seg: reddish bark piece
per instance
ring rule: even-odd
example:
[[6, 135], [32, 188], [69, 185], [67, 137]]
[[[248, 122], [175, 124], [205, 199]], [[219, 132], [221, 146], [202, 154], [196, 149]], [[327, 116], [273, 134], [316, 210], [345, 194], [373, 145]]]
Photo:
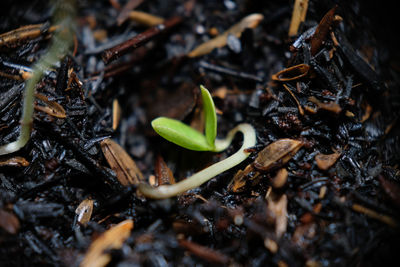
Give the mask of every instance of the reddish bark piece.
[[330, 30], [330, 28], [333, 23], [335, 18], [335, 14], [337, 7], [338, 6], [335, 6], [327, 12], [323, 18], [321, 20], [318, 26], [315, 31], [314, 35], [312, 36], [310, 41], [311, 47], [311, 54], [314, 55], [318, 52], [326, 39]]

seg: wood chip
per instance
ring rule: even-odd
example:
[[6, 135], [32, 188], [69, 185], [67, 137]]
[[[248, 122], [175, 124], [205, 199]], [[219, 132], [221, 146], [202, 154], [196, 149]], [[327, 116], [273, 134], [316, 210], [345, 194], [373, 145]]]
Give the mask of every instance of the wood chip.
[[397, 227], [398, 225], [397, 221], [395, 220], [391, 217], [387, 215], [379, 213], [371, 209], [370, 209], [358, 204], [353, 204], [352, 207], [353, 210], [357, 212], [362, 213], [372, 218], [380, 221], [387, 224], [392, 227]]
[[321, 153], [316, 155], [315, 158], [318, 168], [322, 170], [327, 170], [336, 163], [337, 159], [340, 157], [341, 153], [337, 152], [330, 154], [321, 154]]
[[101, 148], [105, 157], [111, 168], [116, 174], [118, 180], [123, 186], [127, 186], [137, 184], [142, 181], [144, 181], [143, 175], [132, 158], [129, 155], [121, 146], [111, 139], [108, 138], [101, 141]]
[[287, 203], [288, 203], [286, 195], [282, 195], [282, 196], [276, 199], [271, 198], [273, 197], [268, 197], [267, 199], [268, 205], [268, 209], [271, 213], [275, 219], [275, 233], [277, 237], [278, 238], [282, 237], [282, 235], [286, 232], [287, 226]]
[[41, 34], [46, 33], [52, 33], [59, 27], [57, 26], [51, 26], [46, 31], [44, 27], [45, 25], [43, 24], [36, 24], [32, 25], [29, 25], [23, 26], [17, 29], [4, 33], [0, 35], [0, 47], [5, 46], [10, 47], [17, 46], [22, 43], [26, 41], [34, 39], [40, 36]]
[[29, 166], [29, 163], [25, 158], [17, 156], [15, 157], [13, 157], [5, 159], [0, 159], [0, 167], [4, 166], [15, 167], [25, 167]]
[[153, 15], [145, 12], [139, 11], [131, 11], [129, 14], [129, 19], [143, 25], [150, 27], [155, 26], [164, 22], [164, 18]]
[[254, 167], [260, 170], [265, 171], [271, 170], [273, 168], [284, 165], [286, 163], [294, 156], [301, 147], [303, 145], [301, 141], [290, 139], [281, 139], [272, 143], [259, 152], [257, 157], [254, 162]]
[[133, 227], [133, 220], [125, 220], [117, 225], [112, 227], [102, 234], [102, 235], [92, 242], [83, 260], [80, 265], [80, 267], [102, 267], [107, 265], [111, 261], [111, 256], [108, 252], [108, 250], [115, 249], [120, 249], [125, 241], [130, 235], [131, 231]]
[[90, 221], [93, 210], [93, 207], [94, 201], [90, 199], [86, 199], [82, 201], [77, 208], [76, 207], [75, 213], [77, 216], [77, 220], [81, 225], [85, 225]]
[[0, 209], [0, 228], [4, 229], [7, 232], [11, 234], [16, 234], [18, 231], [20, 227], [20, 223], [18, 219], [14, 214], [9, 212], [2, 209]]
[[244, 30], [248, 28], [256, 28], [263, 18], [264, 18], [262, 14], [251, 14], [242, 19], [241, 21], [231, 27], [226, 31], [222, 34], [200, 45], [190, 52], [187, 56], [192, 58], [201, 56], [210, 53], [213, 49], [222, 47], [227, 44], [227, 37], [231, 34], [239, 38]]
[[278, 170], [276, 175], [273, 179], [272, 184], [274, 188], [280, 188], [284, 186], [286, 184], [288, 176], [288, 172], [285, 168], [281, 168], [283, 169]]
[[246, 184], [248, 180], [252, 180], [257, 179], [260, 174], [258, 171], [254, 170], [254, 168], [253, 164], [249, 164], [244, 170], [239, 170], [235, 175], [228, 186], [228, 190], [236, 193], [244, 191], [246, 188]]
[[66, 113], [63, 107], [55, 101], [50, 101], [45, 95], [38, 93], [34, 96], [45, 104], [45, 106], [43, 106], [36, 104], [34, 109], [44, 112], [49, 115], [58, 118], [66, 118]]
[[307, 75], [310, 68], [310, 66], [306, 64], [300, 64], [282, 70], [276, 73], [271, 76], [272, 80], [283, 82], [296, 80], [306, 76]]
[[305, 20], [308, 7], [308, 0], [295, 0], [290, 26], [288, 35], [290, 36], [288, 37], [292, 37], [297, 35], [300, 24], [304, 22]]
[[121, 115], [121, 108], [117, 99], [115, 99], [113, 100], [112, 123], [112, 129], [115, 131], [118, 127], [120, 121]]

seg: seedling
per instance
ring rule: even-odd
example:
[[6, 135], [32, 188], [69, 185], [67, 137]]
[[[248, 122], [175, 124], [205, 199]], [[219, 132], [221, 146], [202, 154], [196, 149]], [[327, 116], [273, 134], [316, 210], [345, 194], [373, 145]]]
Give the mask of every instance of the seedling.
[[143, 195], [150, 198], [161, 199], [172, 197], [199, 186], [206, 182], [217, 175], [237, 165], [247, 158], [251, 154], [245, 150], [256, 145], [256, 136], [255, 129], [250, 124], [244, 123], [240, 124], [230, 131], [225, 139], [216, 139], [217, 127], [217, 122], [215, 106], [209, 91], [204, 87], [200, 85], [203, 104], [203, 109], [205, 121], [205, 134], [204, 134], [177, 120], [164, 117], [158, 118], [152, 121], [152, 127], [159, 135], [171, 142], [188, 149], [198, 151], [207, 151], [220, 152], [228, 148], [231, 143], [233, 138], [237, 132], [243, 133], [243, 143], [240, 149], [235, 153], [229, 157], [208, 167], [178, 183], [170, 185], [162, 185], [156, 188], [144, 183], [139, 184], [138, 189]]

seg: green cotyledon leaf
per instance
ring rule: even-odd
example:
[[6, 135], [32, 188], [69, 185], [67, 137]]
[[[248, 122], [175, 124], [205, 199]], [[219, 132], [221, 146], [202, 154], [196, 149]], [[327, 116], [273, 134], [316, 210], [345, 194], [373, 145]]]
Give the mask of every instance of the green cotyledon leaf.
[[212, 98], [208, 90], [202, 85], [200, 85], [202, 98], [203, 102], [203, 109], [205, 120], [205, 137], [209, 145], [213, 148], [215, 147], [215, 141], [217, 133], [217, 120], [215, 106]]
[[214, 147], [210, 145], [203, 134], [187, 125], [178, 120], [168, 118], [164, 117], [159, 117], [151, 122], [153, 129], [161, 136], [169, 141], [187, 149], [198, 151], [211, 151]]

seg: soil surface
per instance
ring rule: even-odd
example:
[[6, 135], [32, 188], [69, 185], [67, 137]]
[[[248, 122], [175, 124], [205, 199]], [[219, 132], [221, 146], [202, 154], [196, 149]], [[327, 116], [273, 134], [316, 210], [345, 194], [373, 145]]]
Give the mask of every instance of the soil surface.
[[[74, 1], [6, 1], [2, 5], [0, 31], [0, 144], [10, 143], [19, 136], [25, 84], [35, 63], [45, 56], [57, 30], [53, 25], [63, 25], [74, 32], [69, 53], [60, 56], [55, 66], [45, 70], [43, 77], [36, 86], [35, 110], [30, 141], [17, 152], [0, 156], [0, 266], [246, 266], [386, 266], [400, 260], [400, 188], [399, 155], [400, 63], [395, 7], [374, 1], [309, 1], [305, 21], [299, 25], [298, 33], [289, 37], [294, 1], [199, 1], [144, 1], [140, 0]], [[218, 122], [218, 137], [223, 138], [228, 131], [243, 122], [254, 125], [257, 135], [257, 144], [248, 150], [251, 154], [245, 161], [199, 187], [173, 198], [162, 200], [147, 199], [137, 191], [138, 181], [155, 185], [175, 183], [227, 157], [240, 148], [242, 137], [238, 134], [229, 148], [220, 153], [190, 151], [179, 147], [158, 136], [151, 127], [151, 121], [159, 115], [178, 119], [201, 131], [204, 121], [199, 84], [208, 88], [216, 105]], [[253, 13], [262, 18], [236, 32], [223, 33]], [[195, 54], [194, 49], [214, 38], [220, 38], [220, 44], [201, 54]], [[18, 33], [12, 31], [24, 26], [41, 24]]]

